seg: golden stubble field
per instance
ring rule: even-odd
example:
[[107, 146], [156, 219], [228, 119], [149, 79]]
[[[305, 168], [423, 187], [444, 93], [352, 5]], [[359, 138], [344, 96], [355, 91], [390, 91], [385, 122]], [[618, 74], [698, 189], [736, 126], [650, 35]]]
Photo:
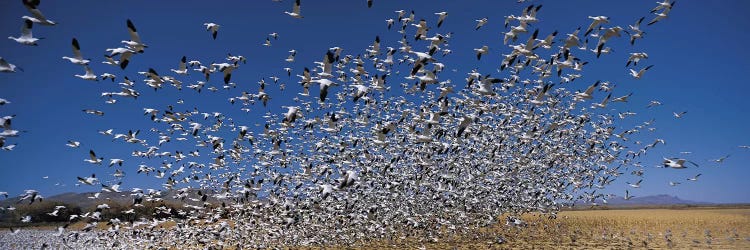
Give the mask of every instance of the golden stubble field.
[[[389, 240], [380, 239], [360, 242], [355, 245], [306, 247], [297, 249], [750, 249], [750, 207], [744, 207], [655, 208], [560, 211], [556, 219], [550, 219], [545, 216], [528, 214], [521, 217], [528, 224], [524, 227], [505, 226], [505, 220], [501, 218], [497, 224], [461, 235], [443, 236], [435, 238], [409, 236], [395, 237]], [[83, 222], [70, 225], [69, 229], [80, 230], [83, 226]], [[173, 221], [159, 226], [167, 229], [175, 226]], [[36, 229], [52, 230], [54, 227], [40, 227]], [[101, 223], [98, 228], [105, 231], [106, 226]], [[288, 250], [289, 246], [278, 246]], [[231, 247], [224, 249], [235, 249]]]
[[[438, 243], [419, 239], [403, 238], [385, 242], [381, 241], [364, 243], [360, 245], [341, 248], [372, 249], [750, 249], [750, 208], [705, 208], [594, 210], [561, 211], [556, 220], [530, 214], [523, 217], [529, 225], [523, 228], [508, 227], [501, 223], [489, 228], [484, 228], [472, 235], [464, 235], [439, 239]], [[503, 243], [496, 243], [499, 238], [505, 239]]]

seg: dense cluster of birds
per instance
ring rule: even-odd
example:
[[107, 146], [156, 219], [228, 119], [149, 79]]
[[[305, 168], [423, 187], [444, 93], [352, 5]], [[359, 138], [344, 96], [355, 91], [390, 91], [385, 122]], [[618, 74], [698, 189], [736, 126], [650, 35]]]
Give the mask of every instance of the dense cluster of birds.
[[[205, 96], [222, 89], [241, 92], [227, 101], [242, 111], [259, 112], [254, 107], [284, 103], [285, 113], [265, 113], [256, 125], [246, 124], [221, 112], [199, 109], [181, 110], [175, 105], [142, 108], [144, 117], [152, 122], [154, 128], [124, 131], [102, 130], [97, 133], [112, 138], [113, 143], [129, 143], [141, 148], [122, 158], [104, 158], [89, 148], [85, 164], [108, 165], [111, 175], [83, 174], [76, 179], [79, 186], [101, 186], [102, 191], [132, 197], [132, 207], [163, 201], [162, 190], [120, 187], [127, 171], [162, 179], [162, 188], [176, 194], [170, 198], [194, 202], [175, 212], [164, 206], [161, 219], [100, 220], [101, 212], [109, 207], [103, 202], [95, 212], [71, 216], [70, 222], [85, 221], [86, 228], [73, 231], [61, 226], [53, 237], [35, 239], [49, 246], [97, 245], [115, 248], [206, 246], [263, 246], [326, 244], [349, 244], [363, 239], [388, 238], [401, 233], [437, 241], [445, 233], [466, 232], [495, 223], [504, 214], [510, 227], [524, 225], [516, 215], [535, 211], [552, 217], [562, 207], [580, 200], [593, 202], [610, 196], [597, 191], [628, 171], [640, 177], [645, 169], [637, 159], [665, 141], [658, 138], [645, 146], [628, 140], [628, 136], [653, 130], [653, 121], [645, 121], [631, 129], [617, 130], [618, 120], [631, 119], [635, 112], [612, 113], [606, 106], [626, 104], [632, 93], [615, 96], [614, 85], [604, 80], [588, 83], [585, 89], [574, 90], [586, 64], [584, 58], [608, 56], [610, 41], [628, 33], [631, 46], [644, 37], [640, 19], [626, 28], [611, 25], [607, 16], [591, 16], [591, 25], [559, 37], [557, 31], [545, 33], [534, 27], [543, 5], [530, 5], [516, 15], [506, 16], [502, 44], [478, 46], [475, 50], [477, 60], [486, 61], [493, 46], [510, 48], [495, 73], [471, 70], [463, 80], [441, 78], [452, 32], [435, 33], [448, 18], [447, 11], [420, 17], [413, 11], [400, 10], [386, 21], [388, 31], [396, 26], [403, 39], [392, 44], [375, 37], [373, 44], [358, 54], [344, 54], [339, 46], [320, 53], [321, 60], [301, 69], [283, 68], [284, 75], [261, 79], [255, 89], [244, 89], [231, 79], [249, 59], [229, 53], [225, 61], [208, 64], [184, 55], [167, 74], [154, 68], [141, 69], [142, 82], [108, 73], [95, 74], [76, 37], [71, 41], [73, 56], [62, 58], [82, 67], [84, 74], [74, 76], [88, 81], [119, 81], [118, 89], [100, 93], [110, 105], [118, 101], [160, 91], [195, 91]], [[120, 47], [110, 48], [102, 63], [126, 72], [129, 62], [148, 50], [132, 20], [126, 20], [124, 29], [130, 36]], [[25, 16], [21, 36], [12, 40], [24, 45], [38, 45], [39, 39], [32, 36], [32, 25], [56, 25], [39, 11], [40, 0], [21, 0], [33, 17]], [[644, 52], [631, 53], [625, 64], [634, 79], [643, 79], [654, 65], [639, 67], [649, 56]], [[11, 151], [15, 145], [5, 141], [19, 134], [11, 126], [12, 116], [3, 116], [0, 148]], [[300, 93], [272, 97], [266, 88], [286, 89], [283, 78], [298, 78]], [[675, 3], [666, 0], [650, 11], [656, 14], [649, 26], [665, 19]], [[698, 164], [682, 158], [664, 158], [663, 167], [676, 169]], [[28, 189], [21, 205], [42, 199], [38, 191]], [[285, 14], [304, 20], [299, 0]], [[15, 72], [20, 68], [0, 58], [0, 72]], [[205, 22], [204, 27], [216, 40], [220, 24]], [[470, 31], [477, 32], [490, 20], [481, 17]], [[91, 116], [105, 116], [104, 110], [84, 109]], [[86, 144], [71, 139], [65, 146], [79, 148]], [[272, 32], [263, 45], [271, 46], [271, 39], [284, 39]], [[297, 51], [291, 50], [285, 61], [293, 63]], [[177, 222], [173, 229], [159, 227], [166, 222]], [[97, 223], [107, 224], [108, 230], [96, 230]], [[218, 73], [220, 84], [210, 84]], [[628, 185], [638, 189], [641, 180]], [[11, 103], [0, 98], [0, 106]], [[597, 43], [588, 48], [590, 38]]]

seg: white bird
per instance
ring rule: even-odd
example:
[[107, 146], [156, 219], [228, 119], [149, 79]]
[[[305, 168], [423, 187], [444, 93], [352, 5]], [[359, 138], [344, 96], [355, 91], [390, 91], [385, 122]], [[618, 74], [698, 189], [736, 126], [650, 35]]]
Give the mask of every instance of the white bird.
[[288, 110], [284, 117], [284, 118], [282, 121], [285, 123], [294, 123], [298, 115], [300, 108], [295, 106], [284, 106], [281, 108], [287, 108]]
[[115, 159], [110, 159], [109, 167], [111, 167], [116, 164], [120, 166], [122, 166], [122, 165], [124, 161], [123, 159], [119, 159], [113, 158]]
[[212, 64], [213, 67], [217, 67], [220, 72], [223, 72], [224, 76], [224, 83], [229, 85], [229, 81], [231, 80], [231, 74], [233, 70], [238, 68], [238, 66], [232, 64], [226, 63], [216, 63]]
[[324, 102], [327, 96], [329, 87], [332, 86], [337, 86], [338, 84], [328, 79], [322, 78], [324, 79], [316, 79], [311, 82], [314, 82], [319, 83], [320, 91], [320, 102]]
[[477, 30], [483, 26], [488, 22], [488, 19], [486, 18], [481, 18], [483, 19], [475, 20], [477, 23], [475, 30]]
[[609, 18], [605, 16], [588, 16], [589, 19], [592, 19], [592, 22], [587, 29], [584, 34], [584, 36], [588, 36], [594, 29], [602, 24], [607, 23], [609, 23]]
[[101, 80], [111, 79], [112, 82], [114, 82], [116, 77], [116, 75], [109, 73], [104, 73], [100, 76]]
[[732, 155], [728, 155], [721, 157], [717, 159], [711, 160], [717, 163], [723, 163], [724, 161], [725, 160], [731, 156]]
[[92, 174], [91, 177], [77, 177], [79, 183], [80, 182], [83, 184], [89, 185], [93, 185], [94, 183], [98, 182], [98, 178], [96, 178], [95, 174]]
[[635, 183], [631, 183], [627, 182], [628, 185], [634, 188], [640, 188], [640, 185], [643, 180], [642, 178], [640, 181], [639, 179], [639, 181]]
[[655, 23], [668, 17], [668, 13], [670, 12], [671, 8], [665, 8], [661, 13], [657, 13], [655, 17], [647, 24], [649, 26], [655, 24]]
[[80, 146], [80, 142], [76, 141], [68, 140], [68, 143], [65, 145], [72, 148], [78, 148]]
[[296, 0], [293, 6], [293, 8], [292, 12], [289, 12], [285, 11], [286, 14], [294, 18], [303, 18], [303, 17], [300, 12], [300, 0]]
[[127, 41], [122, 41], [122, 43], [126, 44], [128, 48], [129, 49], [134, 51], [137, 53], [143, 53], [146, 47], [149, 47], [143, 43], [142, 42], [136, 28], [130, 19], [127, 19], [126, 23], [131, 40]]
[[629, 199], [633, 198], [637, 196], [633, 196], [629, 194], [629, 190], [626, 190], [626, 194], [624, 198], [624, 200], [631, 200]]
[[[110, 52], [110, 57], [118, 55], [120, 56], [118, 61], [121, 69], [125, 69], [129, 64], [130, 58], [132, 55], [136, 53], [137, 52], [128, 48], [109, 48], [105, 50], [109, 52]], [[109, 57], [107, 63], [108, 64], [112, 63], [110, 62], [109, 61]]]
[[101, 165], [103, 158], [97, 158], [96, 155], [93, 150], [90, 150], [89, 154], [89, 158], [88, 159], [84, 159], [84, 161], [93, 164], [97, 164]]
[[183, 56], [181, 59], [178, 69], [169, 69], [173, 72], [180, 75], [187, 75], [188, 73], [186, 58], [186, 56]]
[[672, 159], [663, 158], [664, 160], [663, 165], [664, 163], [664, 167], [667, 167], [677, 169], [682, 169], [687, 168], [685, 165], [686, 162], [690, 163], [698, 167], [698, 165], [694, 162], [683, 159], [677, 158], [670, 158]]
[[676, 113], [678, 112], [673, 112], [673, 116], [676, 118], [681, 118], [688, 112], [686, 111], [682, 111], [684, 112]]
[[697, 181], [699, 176], [703, 175], [699, 173], [700, 174], [698, 174], [691, 178], [687, 178], [687, 180], [692, 181]]
[[76, 74], [75, 76], [82, 79], [86, 80], [95, 81], [99, 81], [98, 77], [97, 75], [93, 73], [92, 69], [88, 66], [84, 66], [84, 68], [86, 72], [84, 75], [80, 75]]
[[21, 70], [21, 68], [18, 68], [16, 65], [8, 63], [4, 58], [0, 57], [0, 72], [11, 73], [16, 72], [16, 68], [17, 69]]
[[1, 98], [0, 99], [0, 106], [7, 104], [10, 104], [11, 102], [5, 99]]
[[575, 92], [574, 100], [575, 99], [580, 101], [581, 100], [593, 99], [593, 92], [600, 83], [600, 81], [598, 81], [588, 87], [584, 92]]
[[99, 110], [89, 109], [86, 109], [82, 110], [82, 111], [88, 114], [91, 114], [99, 116], [103, 116], [104, 114], [104, 112]]
[[217, 36], [220, 25], [215, 23], [211, 23], [213, 22], [209, 23], [205, 23], [202, 25], [206, 26], [206, 30], [209, 31], [211, 31], [213, 39], [215, 40]]
[[665, 0], [662, 2], [657, 2], [658, 5], [649, 12], [653, 13], [659, 10], [666, 9], [671, 9], [674, 5], [676, 1], [674, 1], [670, 2], [669, 0]]
[[44, 25], [50, 25], [48, 26], [56, 25], [56, 22], [53, 21], [46, 18], [37, 7], [40, 3], [40, 0], [23, 0], [22, 2], [27, 9], [34, 17], [24, 16], [22, 16], [23, 19]]
[[44, 38], [37, 38], [33, 37], [32, 29], [33, 23], [33, 22], [29, 20], [25, 20], [24, 25], [22, 25], [21, 30], [21, 36], [17, 37], [14, 37], [10, 36], [7, 38], [15, 41], [21, 44], [34, 46], [38, 46], [37, 41]]
[[81, 54], [80, 50], [80, 46], [76, 38], [72, 38], [72, 45], [74, 57], [73, 58], [65, 56], [61, 57], [67, 60], [74, 64], [83, 65], [87, 65], [91, 61], [88, 59], [84, 59]]
[[447, 17], [448, 13], [444, 11], [442, 12], [434, 13], [434, 14], [439, 16], [438, 18], [437, 27], [439, 28], [442, 24], [445, 18]]
[[599, 35], [599, 39], [596, 48], [596, 52], [597, 58], [599, 57], [602, 52], [606, 52], [609, 51], [604, 48], [606, 42], [611, 38], [617, 36], [615, 37], [619, 37], [621, 36], [620, 31], [624, 30], [619, 26], [616, 26], [611, 28], [605, 29], [603, 34]]
[[612, 102], [627, 102], [629, 97], [633, 95], [633, 93], [632, 92], [627, 95], [615, 98], [610, 101]]
[[[287, 62], [294, 62], [294, 61], [296, 54], [296, 49], [295, 51], [294, 49], [289, 51], [290, 55], [284, 60]], [[287, 72], [289, 76], [290, 75], [291, 69], [290, 68]]]
[[654, 100], [652, 100], [647, 106], [647, 108], [658, 106], [662, 104], [661, 102]]
[[[118, 184], [109, 185], [101, 184], [102, 188], [102, 191], [109, 192], [119, 193], [120, 192], [120, 188], [121, 182], [116, 183]], [[106, 204], [101, 204], [104, 205], [108, 205]], [[109, 208], [108, 206], [106, 207], [108, 209]], [[105, 209], [106, 208], [101, 208], [101, 209]]]
[[655, 65], [650, 65], [636, 72], [635, 70], [631, 69], [629, 69], [630, 73], [630, 75], [634, 77], [636, 79], [640, 79], [647, 70], [654, 66]]
[[628, 26], [633, 33], [632, 34], [626, 30], [623, 32], [625, 32], [630, 35], [630, 45], [634, 45], [636, 39], [642, 38], [645, 33], [641, 30], [640, 29], [640, 25], [643, 20], [646, 17], [640, 17], [642, 18], [638, 19], [634, 25], [628, 25]]
[[483, 47], [479, 48], [475, 48], [474, 51], [476, 52], [477, 60], [480, 60], [482, 55], [488, 53], [488, 46], [484, 45]]
[[637, 52], [635, 53], [630, 53], [630, 55], [626, 64], [626, 67], [628, 67], [632, 62], [635, 67], [641, 59], [647, 59], [649, 55], [643, 52]]

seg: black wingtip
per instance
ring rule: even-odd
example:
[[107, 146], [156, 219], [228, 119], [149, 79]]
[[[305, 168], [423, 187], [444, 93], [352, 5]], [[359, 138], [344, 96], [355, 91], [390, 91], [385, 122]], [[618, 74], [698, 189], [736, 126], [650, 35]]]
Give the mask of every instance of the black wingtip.
[[137, 32], [137, 31], [134, 25], [130, 19], [127, 19], [127, 27], [133, 31], [133, 32]]
[[128, 66], [129, 62], [129, 60], [125, 60], [121, 62], [120, 65], [121, 69], [123, 69], [123, 70]]
[[76, 50], [80, 50], [80, 48], [78, 40], [75, 38], [72, 39], [72, 44]]

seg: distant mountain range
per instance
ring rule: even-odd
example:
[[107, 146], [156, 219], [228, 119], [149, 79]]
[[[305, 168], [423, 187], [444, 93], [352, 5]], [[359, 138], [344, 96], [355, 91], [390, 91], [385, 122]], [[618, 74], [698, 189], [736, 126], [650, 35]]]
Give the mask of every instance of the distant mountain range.
[[[47, 197], [43, 201], [56, 201], [71, 204], [75, 204], [84, 208], [91, 207], [98, 204], [109, 202], [117, 202], [125, 204], [132, 203], [133, 199], [130, 192], [110, 193], [112, 192], [101, 192], [97, 200], [93, 198], [94, 192], [78, 193], [69, 192]], [[618, 196], [613, 196], [608, 199], [606, 203], [600, 199], [596, 200], [597, 205], [604, 206], [652, 206], [675, 205], [710, 205], [715, 203], [686, 200], [681, 199], [676, 196], [661, 194], [641, 197], [636, 197], [626, 200], [622, 197]], [[4, 207], [17, 205], [20, 197], [12, 197], [0, 201], [0, 206]], [[176, 191], [165, 191], [160, 197], [168, 201], [180, 201], [172, 198], [176, 193]], [[592, 205], [590, 202], [577, 201], [576, 206], [584, 207]], [[191, 202], [186, 199], [179, 202], [189, 203], [196, 205], [201, 203]], [[198, 192], [195, 190], [191, 190], [191, 197], [199, 197], [193, 192]], [[216, 201], [212, 197], [210, 200]]]
[[[634, 197], [627, 200], [620, 196], [614, 196], [609, 198], [606, 203], [602, 199], [597, 199], [596, 202], [598, 205], [617, 206], [651, 206], [674, 205], [710, 205], [715, 203], [686, 200], [680, 199], [679, 197], [670, 195], [662, 194], [657, 195], [653, 195], [640, 197]], [[591, 203], [585, 203], [582, 201], [580, 201], [575, 204], [581, 206], [591, 205]]]

